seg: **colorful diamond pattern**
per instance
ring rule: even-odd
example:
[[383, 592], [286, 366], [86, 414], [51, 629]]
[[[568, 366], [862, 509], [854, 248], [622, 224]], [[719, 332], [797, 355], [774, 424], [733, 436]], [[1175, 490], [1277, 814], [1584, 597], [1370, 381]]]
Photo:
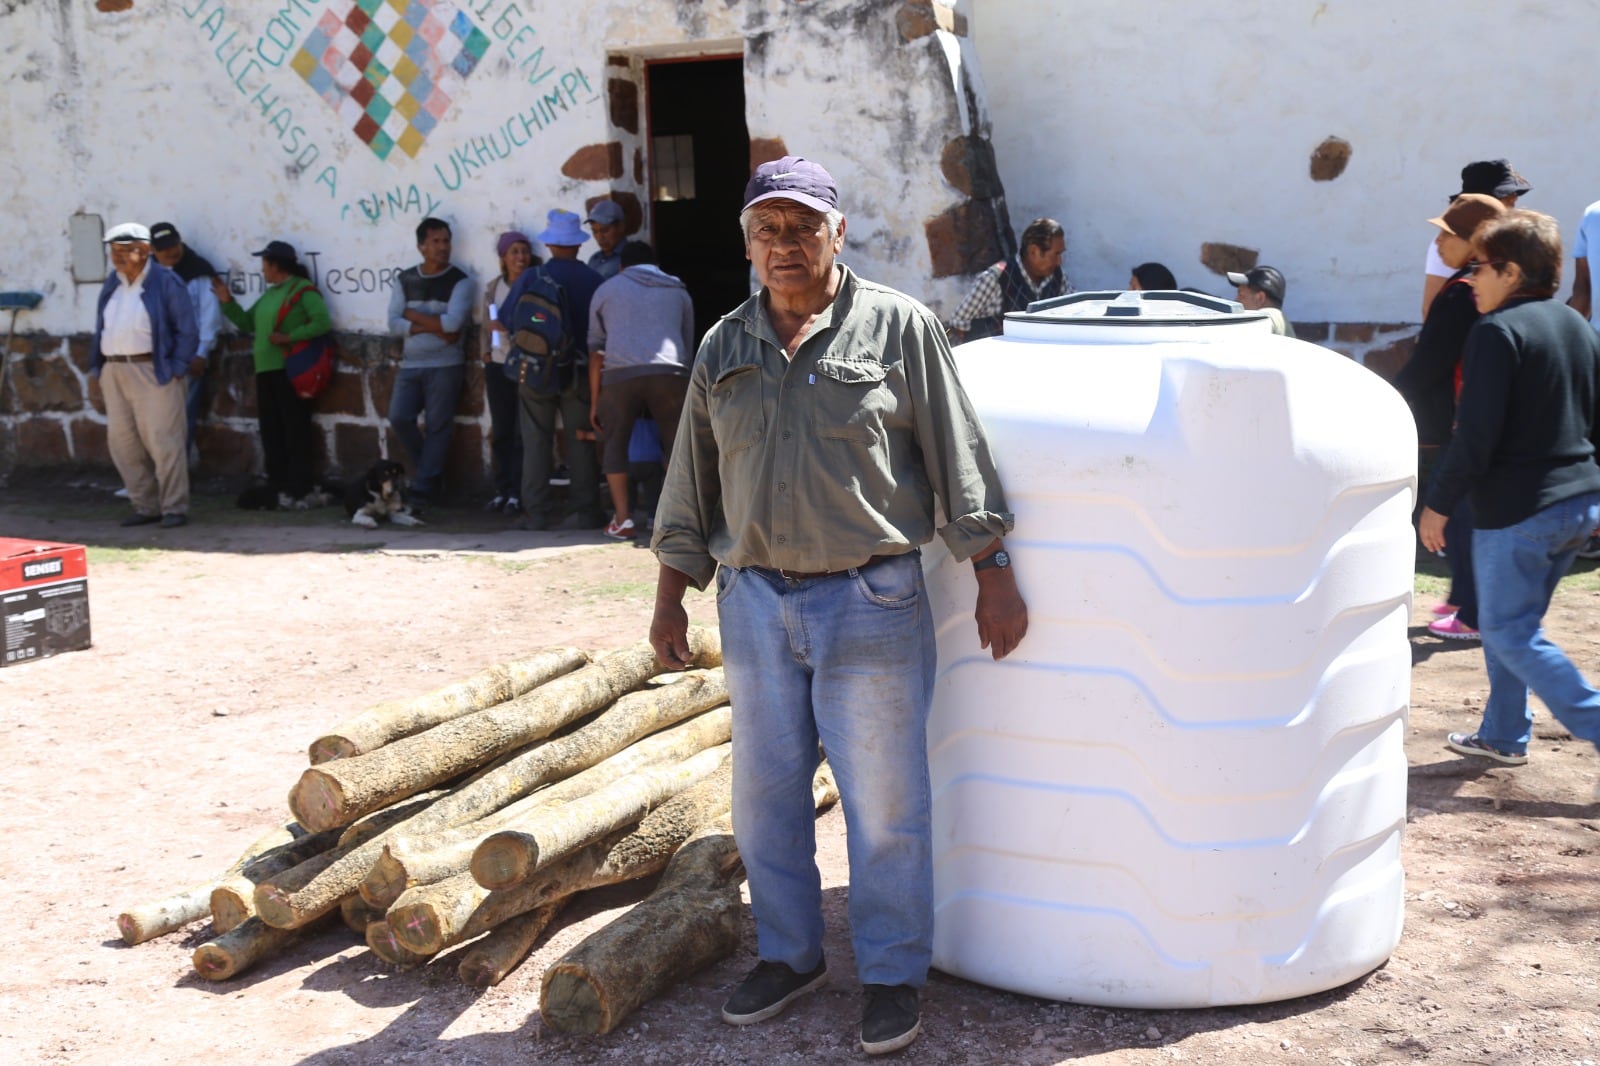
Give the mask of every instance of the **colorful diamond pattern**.
[[460, 84], [473, 73], [489, 49], [490, 39], [453, 0], [333, 0], [289, 64], [379, 158], [385, 159], [396, 147], [413, 158], [449, 108]]

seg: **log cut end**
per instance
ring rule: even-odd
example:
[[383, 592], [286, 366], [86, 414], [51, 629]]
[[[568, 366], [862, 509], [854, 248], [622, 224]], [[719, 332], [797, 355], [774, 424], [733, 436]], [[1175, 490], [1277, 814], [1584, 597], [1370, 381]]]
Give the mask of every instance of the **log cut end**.
[[407, 887], [407, 875], [404, 865], [393, 856], [387, 844], [382, 852], [358, 887], [360, 898], [373, 908], [385, 910], [398, 899]]
[[387, 921], [375, 921], [368, 924], [365, 935], [368, 946], [380, 959], [393, 965], [414, 966], [426, 963], [432, 956], [413, 952], [402, 945], [394, 935]]
[[256, 887], [253, 900], [256, 914], [265, 924], [276, 928], [289, 929], [304, 924], [292, 901], [292, 894], [270, 882], [264, 882]]
[[117, 927], [120, 935], [127, 945], [135, 946], [150, 938], [145, 934], [136, 915], [130, 912], [126, 912], [119, 915], [116, 920]]
[[300, 823], [315, 833], [345, 825], [350, 819], [344, 808], [343, 788], [337, 778], [313, 766], [306, 770], [290, 792], [288, 804]]
[[364, 939], [367, 930], [372, 922], [384, 920], [385, 915], [383, 911], [372, 908], [358, 895], [351, 895], [342, 900], [340, 906], [341, 919], [348, 928]]
[[308, 752], [310, 764], [314, 766], [338, 759], [352, 757], [362, 753], [358, 745], [348, 738], [337, 735], [328, 735], [319, 738], [310, 745]]
[[202, 944], [193, 954], [192, 962], [195, 972], [202, 978], [212, 981], [221, 981], [233, 976], [236, 971], [235, 961], [230, 952], [214, 943]]
[[604, 1002], [603, 990], [582, 967], [558, 962], [545, 972], [541, 991], [540, 1010], [544, 1023], [558, 1032], [569, 1034], [601, 1035], [610, 1031], [612, 1020]]
[[520, 832], [508, 831], [492, 835], [479, 844], [471, 859], [471, 871], [475, 880], [483, 887], [491, 890], [506, 889], [521, 883], [536, 866], [538, 859], [538, 844], [532, 836]]
[[210, 904], [214, 928], [220, 935], [238, 927], [255, 914], [253, 899], [255, 886], [239, 878], [240, 884], [231, 883], [219, 884], [211, 893]]
[[444, 948], [441, 924], [437, 910], [431, 903], [423, 902], [391, 908], [386, 917], [391, 935], [399, 946], [419, 955], [428, 956], [436, 953]]

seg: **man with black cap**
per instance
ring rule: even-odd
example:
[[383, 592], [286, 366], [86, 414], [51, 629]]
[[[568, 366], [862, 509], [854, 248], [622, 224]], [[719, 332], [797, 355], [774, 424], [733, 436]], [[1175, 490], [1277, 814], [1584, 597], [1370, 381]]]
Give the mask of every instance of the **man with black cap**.
[[1281, 272], [1270, 266], [1258, 266], [1245, 273], [1227, 272], [1227, 280], [1236, 287], [1238, 300], [1246, 310], [1265, 310], [1272, 322], [1274, 333], [1292, 338], [1296, 335], [1282, 310], [1286, 289], [1286, 282]]
[[585, 220], [599, 248], [587, 258], [587, 265], [598, 273], [603, 280], [616, 276], [622, 270], [621, 251], [625, 241], [625, 217], [622, 207], [611, 199], [603, 199], [596, 202], [590, 209]]
[[[1470, 162], [1461, 170], [1461, 190], [1448, 198], [1453, 203], [1460, 195], [1471, 194], [1485, 195], [1499, 200], [1508, 209], [1515, 208], [1520, 197], [1531, 191], [1532, 187], [1505, 159]], [[1453, 276], [1455, 272], [1440, 256], [1436, 243], [1430, 241], [1426, 260], [1422, 315], [1425, 322], [1433, 300]]]
[[151, 248], [156, 261], [174, 272], [184, 284], [194, 309], [199, 339], [195, 358], [190, 362], [187, 374], [187, 449], [191, 464], [198, 461], [194, 430], [203, 402], [205, 379], [211, 354], [221, 326], [222, 314], [209, 280], [217, 274], [211, 263], [185, 244], [175, 226], [169, 222], [158, 222], [151, 229]]
[[106, 407], [108, 449], [128, 492], [134, 513], [122, 520], [123, 527], [159, 523], [166, 529], [187, 524], [189, 481], [185, 450], [185, 375], [195, 357], [198, 339], [193, 307], [182, 282], [172, 271], [150, 260], [150, 231], [139, 223], [123, 223], [112, 228], [105, 236], [114, 269], [104, 283], [98, 299], [95, 330], [91, 339], [90, 375], [99, 379]]
[[909, 1046], [919, 1031], [918, 990], [926, 980], [933, 942], [931, 807], [926, 732], [935, 668], [934, 637], [918, 549], [937, 533], [956, 559], [974, 561], [978, 642], [999, 660], [1015, 649], [1027, 631], [1027, 616], [1001, 538], [1013, 526], [982, 426], [960, 383], [942, 326], [930, 311], [906, 295], [861, 278], [836, 260], [846, 235], [836, 185], [823, 166], [790, 155], [758, 167], [747, 186], [741, 219], [747, 254], [762, 288], [708, 331], [696, 357], [651, 545], [661, 563], [650, 640], [662, 663], [679, 670], [691, 659], [682, 595], [716, 580], [723, 660], [733, 708], [733, 825], [751, 892], [760, 961], [726, 1001], [722, 1019], [738, 1026], [772, 1018], [826, 980], [812, 789], [821, 743], [836, 778], [848, 823], [851, 932], [858, 972], [866, 993], [859, 1042], [869, 1055]]

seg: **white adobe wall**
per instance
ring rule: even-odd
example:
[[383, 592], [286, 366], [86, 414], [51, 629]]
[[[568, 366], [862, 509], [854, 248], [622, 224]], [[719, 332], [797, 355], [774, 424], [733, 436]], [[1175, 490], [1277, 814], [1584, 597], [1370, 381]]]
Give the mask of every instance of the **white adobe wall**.
[[[383, 331], [387, 273], [416, 261], [413, 227], [430, 212], [454, 224], [457, 262], [484, 277], [494, 268], [493, 240], [510, 223], [537, 233], [550, 206], [576, 209], [612, 188], [645, 193], [633, 179], [633, 149], [645, 135], [621, 136], [610, 126], [606, 91], [608, 51], [660, 56], [740, 53], [748, 39], [762, 43], [762, 70], [747, 76], [751, 135], [774, 138], [831, 166], [845, 191], [851, 241], [848, 257], [870, 275], [937, 301], [960, 293], [960, 278], [932, 283], [923, 223], [962, 197], [939, 177], [939, 150], [962, 119], [953, 76], [922, 77], [931, 55], [960, 55], [945, 32], [906, 44], [896, 35], [893, 5], [846, 0], [645, 0], [564, 4], [511, 0], [429, 0], [465, 13], [489, 40], [482, 61], [451, 91], [452, 101], [412, 157], [398, 148], [379, 159], [293, 67], [294, 57], [319, 19], [350, 0], [117, 0], [95, 3], [0, 2], [0, 63], [8, 98], [0, 116], [0, 171], [9, 204], [0, 217], [0, 288], [44, 291], [45, 303], [19, 320], [22, 329], [63, 335], [89, 329], [98, 285], [73, 283], [67, 237], [68, 218], [79, 212], [99, 214], [105, 223], [170, 219], [216, 265], [254, 272], [250, 251], [275, 238], [290, 240], [314, 265], [340, 330]], [[624, 143], [624, 176], [617, 180], [565, 178], [559, 168], [575, 151], [617, 139]], [[403, 10], [412, 0], [384, 0]]]
[[[1254, 248], [1288, 275], [1290, 316], [1302, 321], [1414, 322], [1418, 317], [1423, 253], [1432, 231], [1426, 222], [1459, 187], [1459, 168], [1473, 159], [1508, 157], [1535, 187], [1522, 206], [1554, 214], [1570, 236], [1586, 204], [1600, 198], [1600, 139], [1592, 138], [1595, 23], [1600, 3], [1551, 0], [1488, 3], [1483, 0], [1254, 0], [1224, 5], [1165, 0], [1120, 4], [1060, 0], [972, 0], [969, 13], [994, 115], [993, 138], [1014, 224], [1043, 213], [1060, 218], [1068, 230], [1067, 268], [1077, 288], [1123, 286], [1131, 266], [1147, 259], [1165, 262], [1183, 283], [1221, 294], [1229, 287], [1197, 261], [1201, 242], [1220, 241]], [[1329, 134], [1351, 141], [1354, 151], [1343, 177], [1320, 184], [1307, 176], [1310, 153]]]

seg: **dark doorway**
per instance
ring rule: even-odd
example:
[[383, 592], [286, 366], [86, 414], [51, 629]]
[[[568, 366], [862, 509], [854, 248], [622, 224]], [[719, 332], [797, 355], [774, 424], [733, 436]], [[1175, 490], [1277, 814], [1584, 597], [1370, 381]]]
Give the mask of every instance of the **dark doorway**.
[[695, 304], [696, 344], [710, 326], [750, 294], [749, 273], [737, 220], [749, 174], [749, 137], [746, 125], [741, 57], [654, 62], [647, 67], [647, 86], [651, 208], [654, 243], [661, 268], [684, 279]]

